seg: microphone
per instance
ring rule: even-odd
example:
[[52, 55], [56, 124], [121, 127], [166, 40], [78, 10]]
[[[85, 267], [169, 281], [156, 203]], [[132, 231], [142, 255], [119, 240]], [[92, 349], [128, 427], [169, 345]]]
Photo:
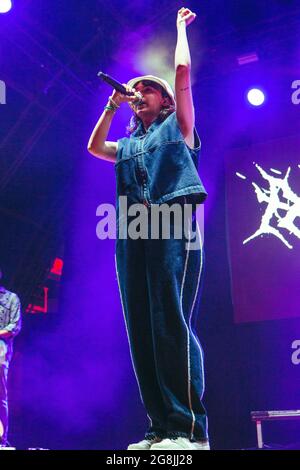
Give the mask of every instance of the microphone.
[[[112, 86], [114, 89], [123, 94], [127, 96], [131, 96], [135, 95], [135, 93], [127, 91], [125, 87], [118, 81], [113, 78], [109, 75], [99, 71], [97, 75], [100, 78], [105, 82]], [[142, 102], [143, 97], [141, 93], [140, 92], [136, 92], [137, 95], [138, 93], [138, 97], [135, 99], [133, 103], [137, 105]]]

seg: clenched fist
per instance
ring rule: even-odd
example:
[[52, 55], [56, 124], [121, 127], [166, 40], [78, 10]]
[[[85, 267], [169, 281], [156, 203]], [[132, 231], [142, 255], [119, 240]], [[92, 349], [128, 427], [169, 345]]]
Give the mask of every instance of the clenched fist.
[[196, 17], [196, 14], [191, 11], [190, 9], [182, 7], [178, 12], [177, 19], [177, 28], [179, 27], [181, 23], [185, 23], [186, 26], [193, 22]]

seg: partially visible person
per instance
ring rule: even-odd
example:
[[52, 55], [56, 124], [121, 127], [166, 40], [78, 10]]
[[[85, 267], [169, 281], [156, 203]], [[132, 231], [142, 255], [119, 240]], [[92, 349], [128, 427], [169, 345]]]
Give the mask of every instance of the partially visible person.
[[7, 439], [8, 429], [8, 396], [7, 385], [8, 371], [13, 351], [13, 338], [20, 332], [21, 326], [21, 313], [20, 300], [16, 294], [7, 290], [2, 284], [2, 271], [0, 267], [0, 448], [8, 445]]

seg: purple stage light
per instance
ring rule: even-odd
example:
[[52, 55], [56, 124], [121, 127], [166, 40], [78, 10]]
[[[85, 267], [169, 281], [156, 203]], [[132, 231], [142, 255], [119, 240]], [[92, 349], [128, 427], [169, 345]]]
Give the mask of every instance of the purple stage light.
[[250, 104], [254, 106], [261, 106], [265, 101], [265, 95], [262, 90], [255, 88], [251, 89], [250, 89], [247, 94], [247, 98]]
[[0, 13], [7, 13], [12, 8], [12, 4], [11, 0], [0, 0]]

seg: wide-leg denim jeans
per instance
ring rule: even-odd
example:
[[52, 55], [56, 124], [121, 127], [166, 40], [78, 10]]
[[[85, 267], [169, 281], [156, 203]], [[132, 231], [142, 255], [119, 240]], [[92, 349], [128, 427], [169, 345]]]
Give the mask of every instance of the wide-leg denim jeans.
[[[171, 239], [143, 239], [116, 239], [116, 268], [123, 310], [133, 365], [142, 401], [146, 409], [150, 423], [145, 438], [160, 437], [187, 437], [193, 440], [207, 439], [207, 425], [206, 412], [202, 402], [204, 387], [203, 354], [201, 346], [194, 330], [193, 325], [198, 308], [201, 275], [203, 264], [203, 249], [190, 249], [190, 241], [184, 236], [180, 239], [174, 238], [174, 223], [171, 222]], [[189, 229], [201, 233], [194, 215], [189, 221]], [[149, 210], [149, 235], [151, 226], [150, 208]]]

